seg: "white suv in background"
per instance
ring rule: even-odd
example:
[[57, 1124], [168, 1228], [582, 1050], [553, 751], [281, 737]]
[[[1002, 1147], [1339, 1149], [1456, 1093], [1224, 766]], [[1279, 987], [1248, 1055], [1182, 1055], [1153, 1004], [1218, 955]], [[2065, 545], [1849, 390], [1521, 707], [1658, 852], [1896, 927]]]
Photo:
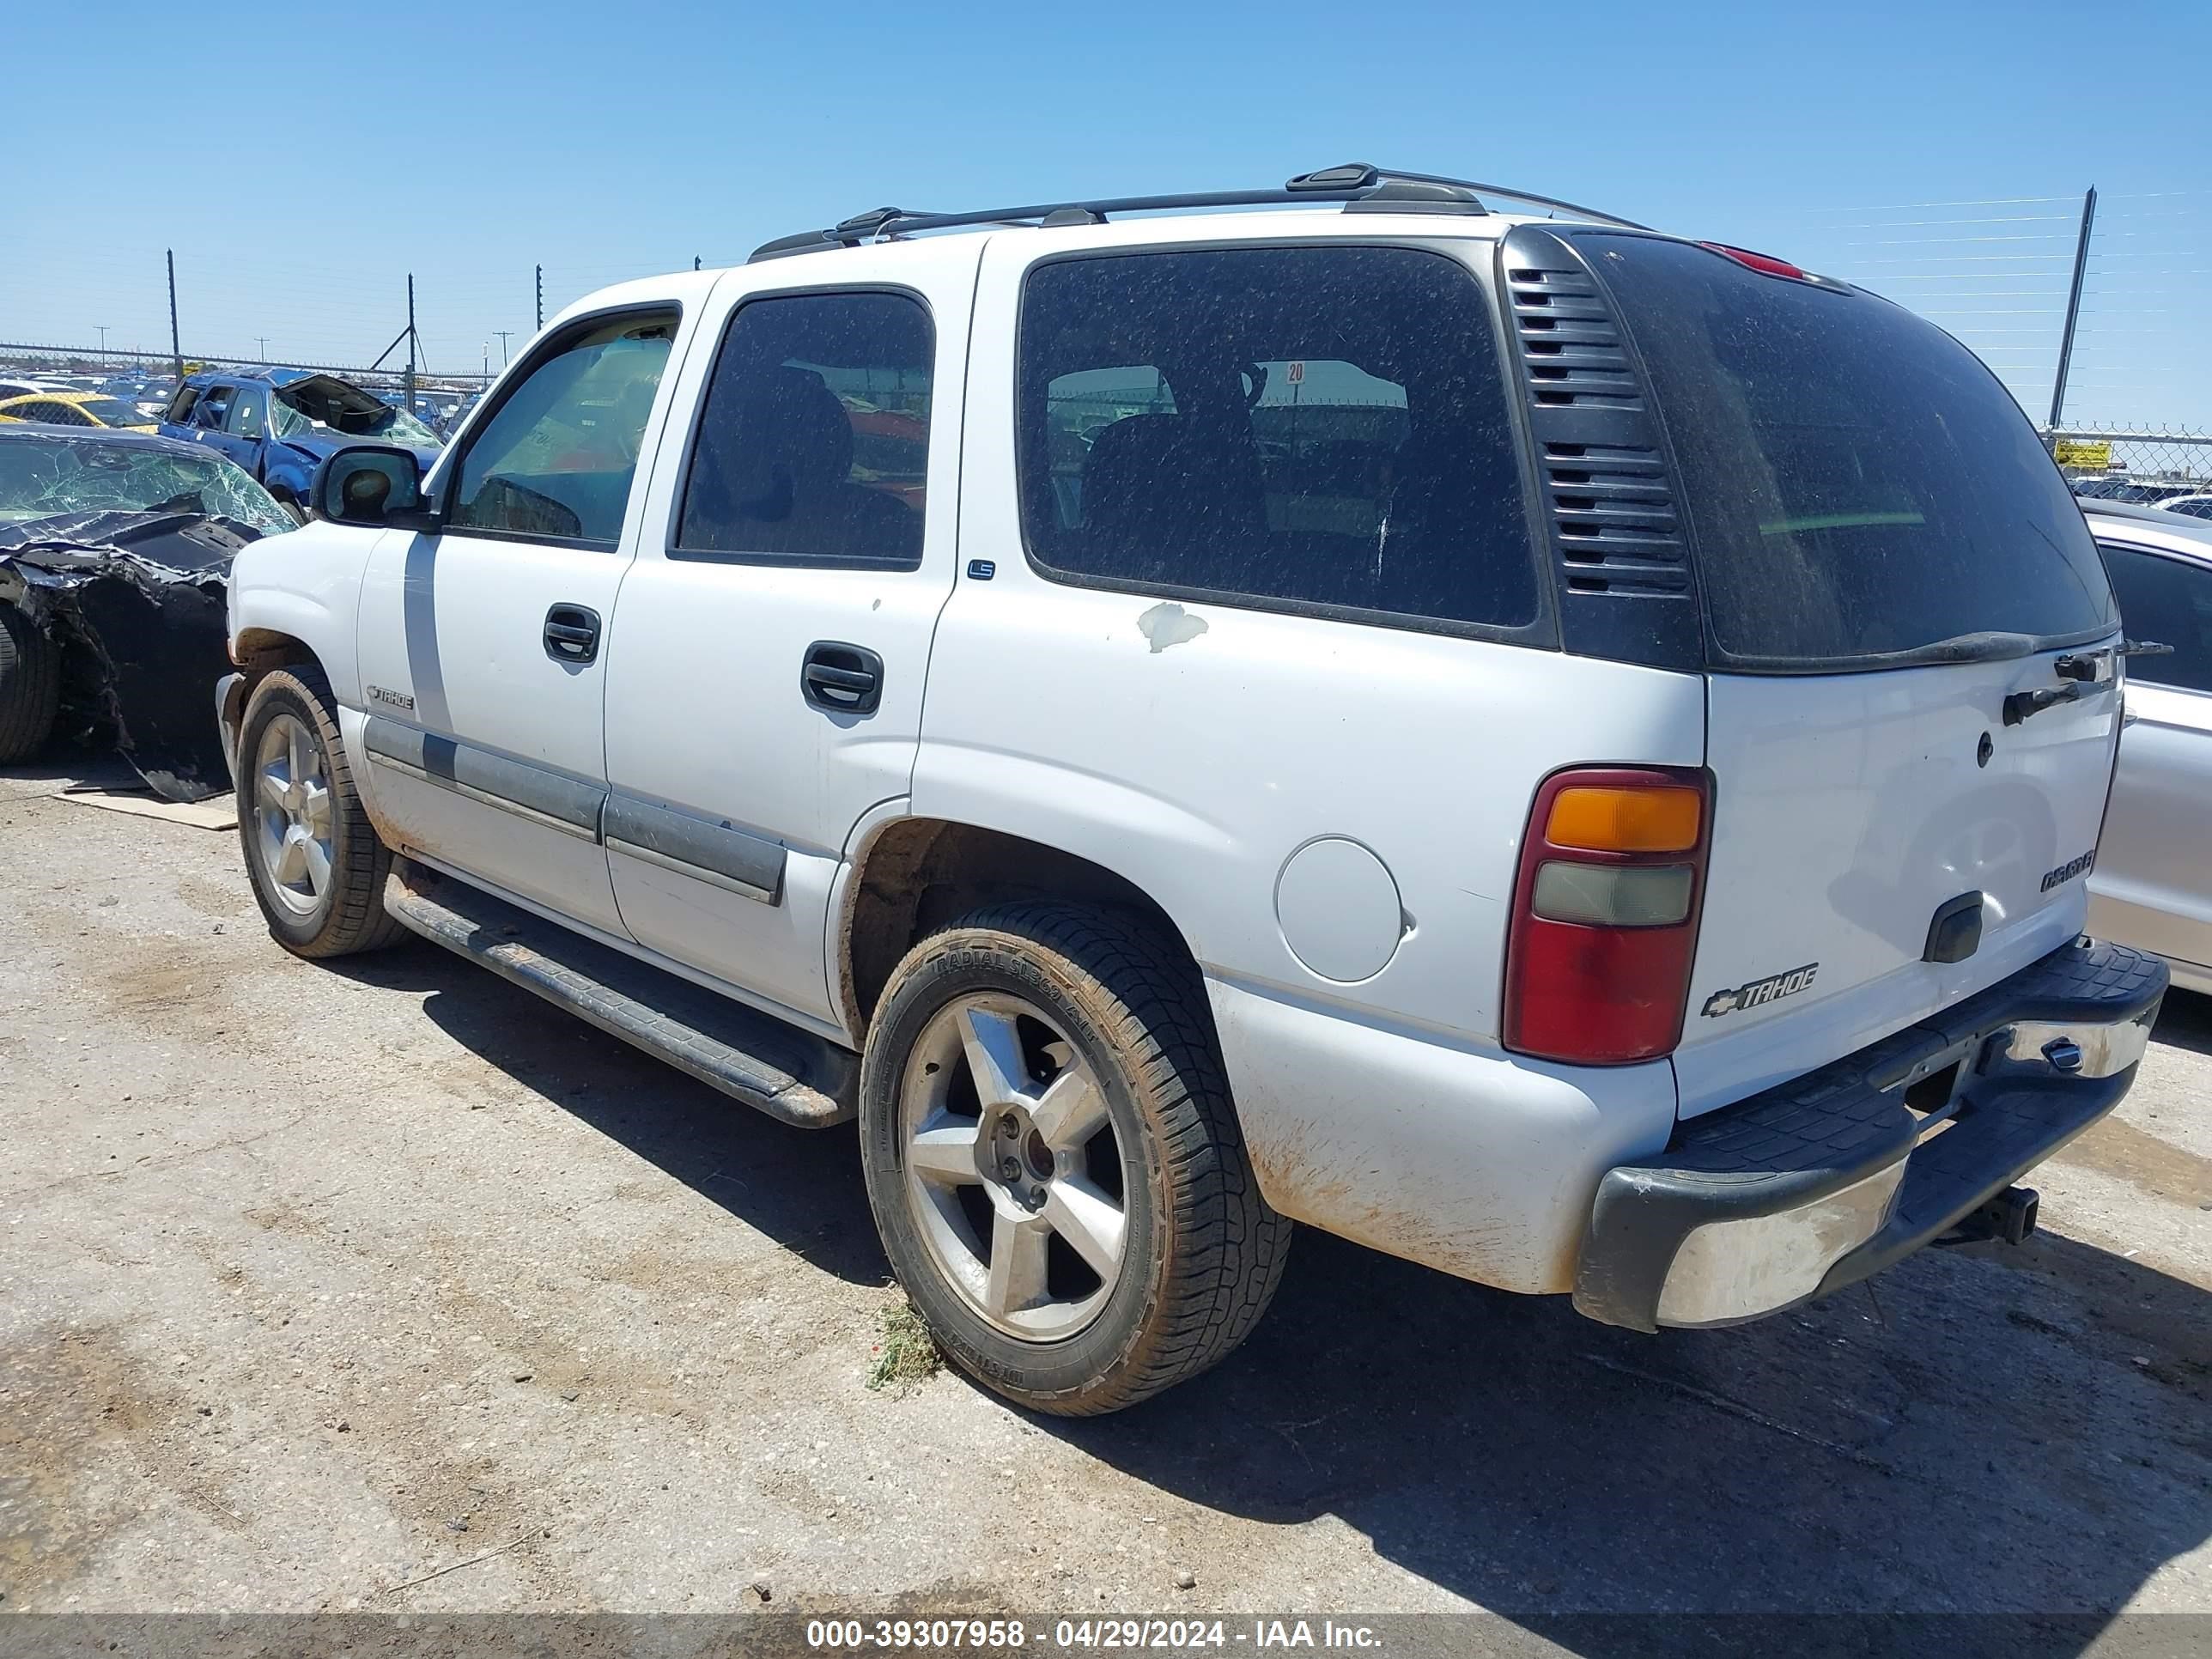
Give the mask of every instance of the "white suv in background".
[[222, 717], [234, 749], [247, 870], [278, 941], [313, 957], [425, 934], [792, 1124], [860, 1120], [859, 1152], [890, 1262], [951, 1357], [1016, 1401], [1069, 1413], [1126, 1406], [1219, 1359], [1265, 1309], [1297, 1221], [1639, 1329], [1744, 1322], [1850, 1283], [1934, 1238], [2021, 1235], [2034, 1206], [2014, 1181], [2126, 1091], [2166, 980], [2156, 959], [2080, 937], [2120, 717], [2118, 621], [2081, 514], [2017, 406], [1963, 347], [1891, 303], [1765, 256], [1680, 240], [1562, 204], [1545, 220], [1493, 212], [1481, 187], [1352, 166], [1265, 191], [859, 218], [767, 246], [746, 266], [624, 284], [572, 306], [505, 373], [425, 478], [404, 450], [342, 451], [317, 478], [319, 523], [236, 562]]

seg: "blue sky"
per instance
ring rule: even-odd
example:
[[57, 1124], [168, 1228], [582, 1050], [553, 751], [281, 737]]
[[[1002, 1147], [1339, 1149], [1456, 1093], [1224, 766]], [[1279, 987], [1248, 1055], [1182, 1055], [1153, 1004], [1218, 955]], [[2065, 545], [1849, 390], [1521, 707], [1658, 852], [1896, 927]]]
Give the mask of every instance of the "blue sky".
[[1092, 194], [1275, 184], [1292, 172], [1353, 158], [1522, 185], [1680, 231], [1765, 249], [1909, 300], [1977, 345], [2042, 412], [2081, 190], [2104, 194], [2069, 418], [2212, 425], [2212, 98], [2175, 67], [2212, 62], [2212, 7], [2196, 0], [2135, 5], [1616, 5], [1206, 4], [711, 5], [539, 3], [406, 6], [19, 3], [0, 9], [0, 52], [19, 112], [31, 86], [40, 118], [18, 122], [0, 163], [0, 339], [167, 346], [163, 249], [175, 248], [187, 351], [361, 363], [404, 324], [405, 274], [416, 274], [420, 330], [434, 367], [459, 370], [519, 346], [532, 325], [532, 266], [544, 264], [548, 311], [597, 284], [660, 268], [736, 260], [759, 240], [885, 203], [941, 208]]

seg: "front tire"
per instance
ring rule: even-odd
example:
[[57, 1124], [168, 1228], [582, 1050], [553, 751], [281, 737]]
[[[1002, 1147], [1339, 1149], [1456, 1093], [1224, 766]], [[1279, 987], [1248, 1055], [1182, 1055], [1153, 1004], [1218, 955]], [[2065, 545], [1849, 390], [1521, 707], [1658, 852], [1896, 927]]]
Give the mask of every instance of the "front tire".
[[58, 718], [62, 678], [61, 653], [58, 645], [17, 606], [0, 601], [0, 765], [11, 765], [33, 758], [48, 741]]
[[948, 1356], [978, 1381], [1024, 1407], [1060, 1415], [1095, 1414], [1130, 1406], [1218, 1362], [1249, 1334], [1279, 1285], [1291, 1228], [1262, 1200], [1246, 1155], [1194, 969], [1147, 928], [1085, 906], [1034, 902], [983, 909], [917, 945], [891, 975], [875, 1015], [864, 1054], [860, 1107], [863, 1158], [871, 1206], [895, 1273]]
[[336, 720], [336, 704], [323, 674], [313, 666], [299, 665], [270, 672], [254, 687], [245, 707], [235, 764], [238, 826], [248, 876], [273, 938], [297, 956], [319, 959], [379, 948], [392, 942], [403, 931], [384, 908], [383, 893], [392, 856], [370, 824], [353, 783]]

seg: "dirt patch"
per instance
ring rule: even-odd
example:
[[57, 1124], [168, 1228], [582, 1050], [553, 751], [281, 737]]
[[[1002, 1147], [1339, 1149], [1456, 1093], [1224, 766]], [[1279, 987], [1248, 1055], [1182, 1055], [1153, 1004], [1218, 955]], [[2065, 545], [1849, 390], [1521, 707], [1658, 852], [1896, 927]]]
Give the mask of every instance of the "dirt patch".
[[2212, 1200], [2212, 1160], [2162, 1140], [2114, 1115], [2106, 1116], [2058, 1153], [2058, 1160], [2125, 1180], [2149, 1195], [2172, 1199], [2194, 1206]]
[[189, 1021], [196, 1030], [230, 1005], [220, 962], [208, 955], [179, 945], [149, 961], [135, 956], [104, 959], [93, 988], [112, 1011], [125, 1017], [167, 1025]]
[[153, 1480], [219, 1527], [237, 1531], [249, 1524], [222, 1480], [209, 1468], [203, 1447], [214, 1411], [200, 1413], [177, 1385], [164, 1381], [132, 1355], [112, 1330], [48, 1327], [0, 1352], [0, 1581], [15, 1599], [67, 1582], [81, 1572], [112, 1529], [136, 1515], [144, 1500], [133, 1493], [134, 1478]]

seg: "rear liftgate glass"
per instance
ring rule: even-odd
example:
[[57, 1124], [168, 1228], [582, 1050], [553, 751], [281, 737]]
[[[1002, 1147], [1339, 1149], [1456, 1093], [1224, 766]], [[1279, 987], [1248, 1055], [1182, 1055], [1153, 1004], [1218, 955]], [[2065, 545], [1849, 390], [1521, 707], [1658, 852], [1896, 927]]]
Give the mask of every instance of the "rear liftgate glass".
[[[1557, 853], [1540, 800], [1530, 828], [1508, 982], [1508, 1046], [1565, 1059], [1630, 1060], [1804, 1017], [1831, 998], [1861, 993], [1827, 1030], [1682, 1079], [1684, 1109], [1695, 1111], [1833, 1056], [1813, 1052], [1845, 1032], [1899, 1024], [2063, 942], [2080, 919], [2069, 876], [2094, 847], [2118, 724], [2110, 663], [2095, 663], [2118, 627], [2104, 571], [2076, 506], [2025, 415], [1986, 368], [1944, 332], [1894, 304], [1767, 256], [1638, 234], [1518, 227], [1499, 253], [1552, 541], [1563, 646], [1573, 652], [1707, 676], [1709, 790], [1698, 854], [1616, 854], [1696, 869], [1681, 920], [1659, 922], [1658, 876], [1640, 873], [1632, 890], [1540, 871]], [[1983, 917], [1978, 957], [1936, 948], [1936, 922], [1964, 902]], [[2033, 717], [2007, 720], [2030, 696]]]

